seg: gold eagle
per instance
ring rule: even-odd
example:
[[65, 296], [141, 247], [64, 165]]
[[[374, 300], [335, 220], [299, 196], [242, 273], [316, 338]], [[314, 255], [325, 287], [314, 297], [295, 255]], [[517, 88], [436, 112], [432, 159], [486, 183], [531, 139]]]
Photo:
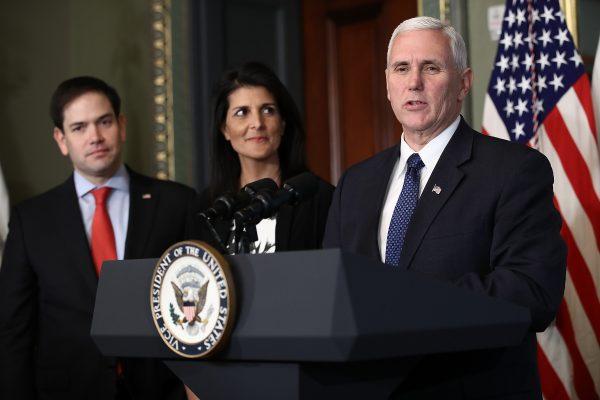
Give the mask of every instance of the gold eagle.
[[[208, 286], [208, 279], [201, 287], [200, 289], [195, 289], [192, 287], [187, 287], [182, 290], [172, 280], [171, 282], [173, 289], [174, 289], [177, 303], [180, 310], [184, 315], [183, 321], [178, 321], [178, 323], [187, 322], [192, 326], [196, 320], [201, 323], [203, 322], [199, 315], [205, 306]], [[194, 318], [189, 322], [185, 316], [184, 303], [193, 303], [195, 309]]]

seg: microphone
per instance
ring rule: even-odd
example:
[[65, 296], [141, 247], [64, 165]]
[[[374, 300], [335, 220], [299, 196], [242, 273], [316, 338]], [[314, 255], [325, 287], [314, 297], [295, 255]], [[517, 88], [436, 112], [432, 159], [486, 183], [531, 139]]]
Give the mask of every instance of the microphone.
[[235, 212], [233, 216], [237, 224], [248, 225], [255, 225], [263, 219], [268, 218], [274, 215], [282, 205], [287, 204], [295, 205], [316, 194], [318, 187], [318, 180], [311, 172], [304, 172], [290, 179], [284, 183], [283, 187], [276, 192], [264, 191], [260, 191], [254, 198], [249, 205]]
[[212, 206], [204, 211], [199, 213], [198, 215], [206, 220], [211, 221], [217, 218], [226, 219], [230, 218], [234, 212], [250, 204], [253, 198], [260, 192], [275, 192], [279, 186], [270, 178], [264, 178], [251, 183], [250, 183], [245, 186], [237, 193], [226, 193], [216, 198]]

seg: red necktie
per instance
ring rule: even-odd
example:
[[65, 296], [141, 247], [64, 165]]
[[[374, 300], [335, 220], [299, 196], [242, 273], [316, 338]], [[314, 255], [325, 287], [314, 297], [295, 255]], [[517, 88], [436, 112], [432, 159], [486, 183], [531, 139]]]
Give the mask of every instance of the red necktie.
[[91, 244], [91, 251], [97, 274], [99, 276], [103, 261], [117, 259], [114, 232], [106, 206], [106, 201], [111, 191], [111, 187], [102, 187], [92, 191], [96, 205], [92, 223]]

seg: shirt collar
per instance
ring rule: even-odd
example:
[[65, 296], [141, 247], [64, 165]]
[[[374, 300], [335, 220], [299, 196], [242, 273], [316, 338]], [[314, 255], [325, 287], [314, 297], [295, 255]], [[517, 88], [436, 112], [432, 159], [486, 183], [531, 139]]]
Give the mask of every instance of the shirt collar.
[[[432, 168], [437, 162], [443, 151], [457, 129], [460, 122], [460, 114], [452, 124], [451, 124], [422, 148], [418, 153], [426, 168]], [[400, 146], [400, 158], [399, 160], [401, 171], [405, 168], [406, 163], [409, 157], [416, 152], [405, 142], [404, 132], [401, 137]]]
[[80, 198], [84, 196], [93, 190], [99, 187], [109, 187], [114, 190], [129, 191], [129, 186], [130, 178], [125, 166], [122, 164], [112, 177], [107, 180], [104, 184], [98, 186], [90, 182], [76, 170], [74, 172], [74, 182], [77, 195]]

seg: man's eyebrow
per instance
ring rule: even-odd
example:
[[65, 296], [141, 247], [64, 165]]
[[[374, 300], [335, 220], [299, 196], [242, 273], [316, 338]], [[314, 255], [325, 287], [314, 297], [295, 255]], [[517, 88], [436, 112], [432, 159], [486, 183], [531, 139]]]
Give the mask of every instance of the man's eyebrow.
[[401, 60], [401, 61], [392, 62], [391, 67], [396, 67], [402, 65], [409, 65], [409, 62], [405, 60]]
[[74, 122], [68, 125], [69, 128], [72, 128], [77, 126], [84, 125], [87, 123], [83, 121], [76, 121], [78, 122]]
[[[77, 121], [68, 125], [69, 128], [72, 128], [78, 126], [84, 125], [88, 123], [87, 121]], [[108, 117], [112, 117], [114, 115], [111, 113], [106, 113], [97, 118], [96, 118], [94, 122], [97, 122], [102, 120]]]
[[107, 113], [105, 114], [104, 114], [97, 118], [96, 121], [99, 121], [104, 119], [110, 116], [111, 117], [114, 115], [111, 113]]
[[437, 59], [426, 59], [421, 62], [421, 65], [431, 64], [442, 65], [444, 64], [441, 60]]
[[[440, 65], [444, 65], [444, 64], [441, 60], [433, 58], [434, 59], [425, 59], [419, 62], [419, 66], [430, 64]], [[395, 67], [407, 65], [410, 65], [410, 62], [406, 60], [401, 60], [395, 62], [391, 64], [391, 67]]]

